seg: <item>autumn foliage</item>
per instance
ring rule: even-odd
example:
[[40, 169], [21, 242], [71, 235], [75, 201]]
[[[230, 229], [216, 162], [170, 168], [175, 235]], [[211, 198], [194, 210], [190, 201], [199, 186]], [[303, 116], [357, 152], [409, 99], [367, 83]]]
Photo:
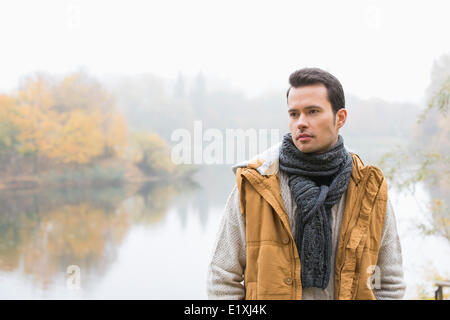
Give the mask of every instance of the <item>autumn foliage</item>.
[[26, 79], [15, 93], [10, 95], [0, 95], [0, 156], [5, 153], [15, 153], [51, 159], [60, 163], [87, 164], [102, 158], [113, 157], [120, 155], [126, 146], [127, 128], [125, 120], [116, 110], [113, 99], [95, 79], [80, 71], [69, 75], [59, 80], [41, 74], [37, 74]]

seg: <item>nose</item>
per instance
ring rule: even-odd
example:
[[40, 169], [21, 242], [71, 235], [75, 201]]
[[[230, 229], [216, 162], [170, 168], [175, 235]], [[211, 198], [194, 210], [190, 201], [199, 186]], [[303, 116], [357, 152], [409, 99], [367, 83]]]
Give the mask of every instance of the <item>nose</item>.
[[301, 113], [298, 118], [296, 125], [296, 127], [301, 133], [306, 127], [307, 129], [308, 125], [307, 121], [306, 116], [303, 115], [303, 113]]

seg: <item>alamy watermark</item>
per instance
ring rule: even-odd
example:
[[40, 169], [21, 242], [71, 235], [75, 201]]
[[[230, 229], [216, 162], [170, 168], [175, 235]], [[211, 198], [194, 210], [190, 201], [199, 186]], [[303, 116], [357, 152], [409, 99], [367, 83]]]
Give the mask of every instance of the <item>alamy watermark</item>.
[[66, 272], [68, 276], [66, 281], [66, 285], [69, 290], [77, 290], [81, 289], [81, 268], [77, 265], [71, 265], [67, 267]]
[[77, 30], [81, 29], [81, 12], [80, 5], [78, 4], [71, 4], [66, 7], [66, 24], [69, 29], [73, 30]]
[[366, 8], [366, 23], [368, 28], [372, 30], [377, 30], [381, 28], [382, 24], [382, 12], [380, 8], [376, 6], [370, 6]]
[[374, 289], [381, 289], [381, 271], [379, 266], [375, 265], [371, 265], [366, 269], [367, 274], [371, 274], [369, 278], [367, 280], [367, 287], [373, 290]]
[[171, 159], [174, 164], [232, 164], [249, 159], [267, 149], [280, 141], [280, 129], [256, 129], [252, 128], [246, 129], [230, 129], [220, 130], [216, 128], [209, 128], [204, 131], [203, 125], [203, 121], [194, 121], [193, 133], [185, 128], [180, 128], [173, 131], [171, 135], [171, 141], [177, 143], [172, 147], [171, 154]]

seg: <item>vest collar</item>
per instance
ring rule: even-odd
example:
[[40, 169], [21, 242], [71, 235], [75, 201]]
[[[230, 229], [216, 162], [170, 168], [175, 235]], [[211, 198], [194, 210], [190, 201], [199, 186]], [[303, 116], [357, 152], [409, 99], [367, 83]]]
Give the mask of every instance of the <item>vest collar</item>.
[[259, 154], [248, 160], [243, 161], [232, 166], [232, 169], [235, 175], [237, 170], [237, 169], [243, 167], [247, 167], [255, 169], [263, 176], [267, 176], [275, 174], [278, 172], [279, 167], [278, 163], [280, 146], [281, 146], [281, 142], [267, 149], [263, 152]]
[[[263, 152], [259, 154], [248, 160], [238, 163], [231, 167], [235, 175], [236, 173], [237, 169], [246, 167], [254, 169], [262, 176], [267, 176], [274, 175], [278, 174], [279, 168], [279, 153], [281, 142], [267, 149]], [[360, 157], [349, 148], [345, 147], [352, 155], [353, 167], [351, 177], [356, 184], [358, 184], [362, 177], [364, 173], [364, 169], [366, 167]]]

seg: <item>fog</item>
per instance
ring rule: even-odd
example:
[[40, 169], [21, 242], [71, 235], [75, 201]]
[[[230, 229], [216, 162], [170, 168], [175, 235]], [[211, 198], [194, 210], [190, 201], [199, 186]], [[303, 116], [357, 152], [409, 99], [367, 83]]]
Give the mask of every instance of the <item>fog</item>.
[[[450, 190], [448, 164], [450, 145], [448, 101], [450, 82], [449, 1], [425, 1], [180, 1], [1, 1], [0, 5], [0, 218], [0, 298], [81, 298], [206, 299], [206, 269], [226, 201], [236, 181], [230, 164], [254, 156], [248, 147], [228, 161], [206, 163], [203, 151], [213, 144], [206, 136], [226, 137], [227, 130], [242, 130], [259, 138], [269, 131], [268, 143], [257, 152], [278, 141], [288, 130], [286, 95], [290, 73], [304, 67], [319, 67], [335, 75], [344, 87], [348, 119], [340, 132], [348, 149], [359, 154], [366, 164], [379, 165], [388, 180], [404, 254], [406, 298], [430, 299], [434, 292], [434, 280], [450, 278], [450, 234], [449, 213]], [[197, 157], [196, 148], [201, 145], [199, 162], [176, 164], [170, 151], [176, 146], [175, 132], [186, 132], [193, 137], [188, 143], [193, 159]], [[75, 265], [83, 275], [82, 291], [70, 291], [66, 269]], [[225, 140], [220, 147], [224, 158], [232, 141]], [[160, 275], [171, 268], [178, 269], [169, 280]], [[190, 260], [181, 271], [174, 264], [183, 259]], [[163, 261], [169, 250], [173, 253], [170, 261]], [[203, 130], [196, 136], [199, 124]]]
[[7, 90], [15, 88], [21, 76], [38, 70], [55, 73], [67, 73], [80, 66], [86, 66], [96, 76], [112, 73], [132, 74], [149, 73], [174, 80], [180, 71], [192, 78], [199, 72], [226, 80], [234, 88], [242, 90], [249, 96], [259, 95], [270, 89], [286, 89], [288, 75], [294, 70], [306, 66], [318, 66], [331, 72], [339, 78], [346, 90], [361, 98], [377, 97], [391, 101], [420, 102], [428, 83], [433, 60], [450, 50], [450, 44], [447, 40], [450, 23], [447, 16], [449, 5], [447, 1], [276, 1], [161, 1], [20, 1], [3, 1], [0, 5], [0, 33], [3, 43], [0, 65], [0, 89]]

